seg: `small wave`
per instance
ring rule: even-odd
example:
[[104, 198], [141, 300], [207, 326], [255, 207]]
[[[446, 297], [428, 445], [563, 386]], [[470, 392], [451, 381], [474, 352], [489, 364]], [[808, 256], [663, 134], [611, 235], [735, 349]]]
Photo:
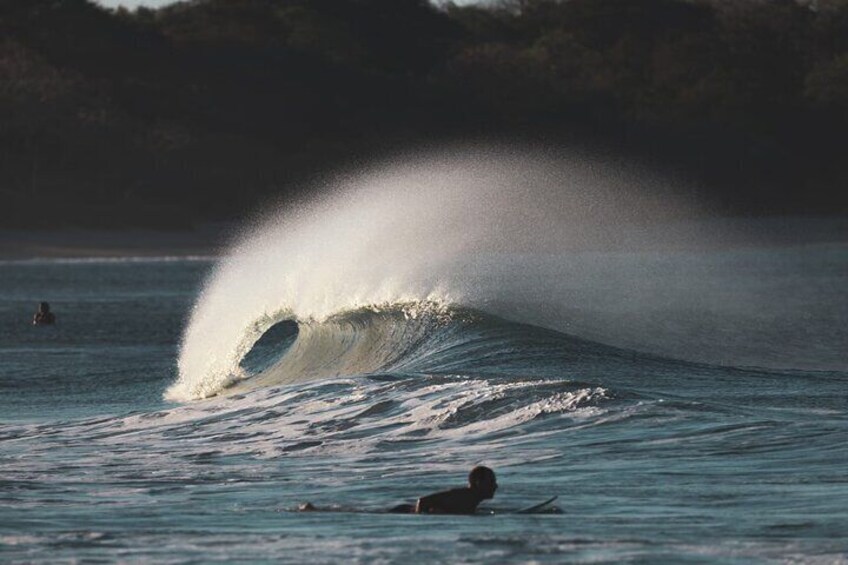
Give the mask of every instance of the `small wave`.
[[[562, 379], [434, 375], [425, 377], [376, 375], [370, 377], [333, 379], [266, 388], [174, 407], [157, 413], [137, 413], [118, 418], [94, 419], [26, 427], [26, 437], [39, 443], [38, 455], [47, 457], [53, 445], [70, 442], [101, 446], [102, 466], [151, 466], [189, 477], [194, 467], [222, 457], [248, 455], [261, 459], [283, 457], [345, 457], [352, 461], [376, 456], [411, 456], [414, 452], [431, 450], [434, 440], [442, 451], [454, 451], [466, 459], [472, 452], [484, 457], [507, 437], [518, 437], [525, 445], [512, 461], [504, 454], [500, 464], [522, 464], [555, 456], [558, 452], [545, 445], [544, 437], [565, 427], [591, 425], [612, 408], [612, 396], [604, 387]], [[181, 449], [172, 448], [178, 441]]]

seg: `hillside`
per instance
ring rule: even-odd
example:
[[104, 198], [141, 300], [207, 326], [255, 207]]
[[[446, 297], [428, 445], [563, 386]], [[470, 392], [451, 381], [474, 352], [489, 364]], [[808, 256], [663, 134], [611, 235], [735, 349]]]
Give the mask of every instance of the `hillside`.
[[158, 10], [109, 11], [85, 0], [5, 0], [0, 5], [0, 227], [85, 226], [179, 227], [241, 215], [269, 198], [294, 197], [328, 171], [416, 144], [489, 136], [578, 141], [608, 146], [700, 179], [699, 187], [727, 211], [739, 213], [848, 213], [848, 161], [843, 156], [848, 133], [848, 1], [820, 0], [813, 8], [791, 1], [746, 2], [587, 0], [525, 0], [492, 8], [433, 6], [424, 0], [193, 0]]

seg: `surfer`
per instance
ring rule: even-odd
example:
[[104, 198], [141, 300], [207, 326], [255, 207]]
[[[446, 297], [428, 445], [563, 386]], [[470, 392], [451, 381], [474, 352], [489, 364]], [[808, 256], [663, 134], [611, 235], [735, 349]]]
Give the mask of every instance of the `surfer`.
[[[385, 512], [403, 514], [475, 514], [478, 505], [484, 500], [492, 499], [498, 487], [495, 474], [490, 468], [483, 466], [477, 466], [472, 469], [468, 477], [468, 486], [439, 492], [422, 497], [414, 504], [401, 504], [384, 511], [375, 510], [370, 512]], [[555, 495], [542, 502], [523, 509], [511, 512], [517, 514], [545, 513], [558, 514], [563, 513], [560, 509], [550, 505], [559, 497]], [[298, 512], [327, 511], [331, 509], [317, 507], [310, 502], [300, 504], [297, 508]], [[337, 509], [335, 511], [358, 511]]]
[[[483, 466], [475, 466], [468, 475], [468, 486], [435, 493], [419, 498], [416, 504], [400, 504], [388, 510], [389, 513], [417, 514], [474, 514], [478, 505], [484, 500], [493, 498], [498, 487], [495, 474], [490, 468]], [[310, 502], [299, 504], [297, 512], [311, 512], [321, 510]]]
[[50, 310], [49, 302], [40, 302], [38, 309], [33, 318], [33, 325], [50, 325], [55, 324], [55, 315]]
[[492, 499], [498, 487], [495, 474], [490, 468], [483, 466], [475, 466], [468, 475], [468, 486], [435, 493], [419, 498], [415, 506], [403, 505], [393, 508], [392, 512], [412, 512], [420, 514], [473, 514], [478, 506], [483, 500]]

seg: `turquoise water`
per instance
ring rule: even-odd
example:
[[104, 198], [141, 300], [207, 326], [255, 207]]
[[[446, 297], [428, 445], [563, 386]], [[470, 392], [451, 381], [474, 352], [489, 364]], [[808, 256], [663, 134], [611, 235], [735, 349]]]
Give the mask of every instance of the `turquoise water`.
[[[707, 305], [651, 311], [646, 327], [662, 328], [654, 337], [627, 333], [636, 313], [629, 312], [606, 334], [590, 321], [608, 314], [588, 290], [569, 310], [575, 332], [553, 331], [550, 324], [523, 324], [479, 306], [403, 302], [336, 313], [330, 318], [278, 323], [285, 315], [264, 321], [242, 362], [237, 385], [207, 399], [170, 401], [164, 397], [179, 380], [180, 342], [213, 262], [183, 260], [6, 262], [0, 270], [0, 560], [33, 563], [105, 561], [210, 562], [406, 562], [419, 560], [465, 562], [661, 561], [742, 563], [775, 561], [846, 562], [848, 556], [848, 379], [831, 336], [845, 335], [845, 248], [753, 252], [763, 275], [757, 282], [779, 294], [772, 317], [740, 316], [734, 326], [767, 322], [763, 327], [738, 328], [723, 341], [740, 363], [691, 363], [701, 358]], [[496, 469], [500, 490], [475, 516], [397, 516], [378, 511], [439, 489], [461, 485], [469, 468], [478, 462]], [[794, 289], [816, 287], [808, 320], [779, 313]], [[31, 327], [31, 315], [40, 300], [50, 300], [59, 322], [55, 327]], [[510, 512], [556, 494], [560, 513], [517, 515]], [[818, 343], [822, 353], [805, 357], [800, 370], [786, 363], [800, 344]], [[688, 257], [689, 262], [740, 262], [738, 252]], [[748, 336], [772, 335], [777, 318], [786, 341], [767, 346]], [[332, 512], [298, 513], [294, 509], [305, 500]], [[753, 369], [758, 355], [780, 367]], [[652, 342], [650, 355], [626, 346]], [[828, 371], [810, 366], [815, 357], [827, 361]], [[221, 331], [234, 320], [218, 319]]]

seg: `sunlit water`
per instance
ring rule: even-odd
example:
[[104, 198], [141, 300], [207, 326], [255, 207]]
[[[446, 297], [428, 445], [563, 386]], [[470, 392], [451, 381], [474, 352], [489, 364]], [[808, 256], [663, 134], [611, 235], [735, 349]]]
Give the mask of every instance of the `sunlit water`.
[[[213, 265], [203, 261], [3, 263], [0, 275], [0, 558], [14, 563], [99, 560], [340, 562], [437, 560], [467, 562], [658, 561], [845, 561], [848, 550], [848, 374], [843, 370], [759, 370], [680, 362], [665, 356], [640, 354], [532, 325], [518, 324], [477, 309], [406, 303], [376, 311], [366, 308], [320, 322], [274, 325], [241, 361], [246, 374], [260, 373], [218, 397], [182, 404], [163, 401], [163, 393], [176, 381], [179, 340], [201, 283]], [[845, 246], [826, 245], [744, 252], [775, 270], [759, 282], [790, 293], [792, 286], [817, 285], [821, 307], [844, 317]], [[485, 462], [497, 471], [501, 489], [476, 517], [396, 516], [378, 511], [437, 489], [461, 484], [469, 467]], [[50, 299], [59, 321], [55, 328], [31, 327], [28, 321], [38, 301]], [[560, 514], [517, 515], [510, 512], [558, 493]], [[702, 266], [738, 260], [739, 250], [686, 256]], [[591, 319], [600, 306], [589, 301], [571, 306], [575, 319]], [[802, 260], [813, 267], [788, 279], [778, 267]], [[624, 270], [638, 258], [598, 254], [593, 261], [614, 261]], [[664, 348], [699, 342], [679, 321], [680, 339]], [[306, 500], [334, 512], [298, 513], [295, 506]], [[377, 369], [369, 374], [330, 374], [370, 364]], [[289, 383], [294, 368], [313, 377]], [[840, 357], [831, 350], [822, 356], [835, 365]], [[607, 337], [620, 340], [621, 328], [613, 328]]]
[[[771, 560], [845, 562], [848, 526], [848, 256], [843, 219], [710, 220], [693, 192], [631, 166], [589, 156], [478, 150], [412, 158], [330, 181], [316, 201], [289, 204], [248, 226], [219, 261], [155, 260], [0, 262], [0, 559], [21, 562], [92, 561], [441, 562], [683, 561], [753, 562]], [[475, 516], [391, 515], [383, 510], [436, 490], [461, 485], [469, 468], [482, 462], [497, 470], [500, 490]], [[51, 302], [59, 321], [55, 327], [31, 327], [32, 312], [43, 299]], [[555, 495], [559, 512], [526, 515], [514, 511]], [[308, 500], [324, 512], [296, 512]]]

